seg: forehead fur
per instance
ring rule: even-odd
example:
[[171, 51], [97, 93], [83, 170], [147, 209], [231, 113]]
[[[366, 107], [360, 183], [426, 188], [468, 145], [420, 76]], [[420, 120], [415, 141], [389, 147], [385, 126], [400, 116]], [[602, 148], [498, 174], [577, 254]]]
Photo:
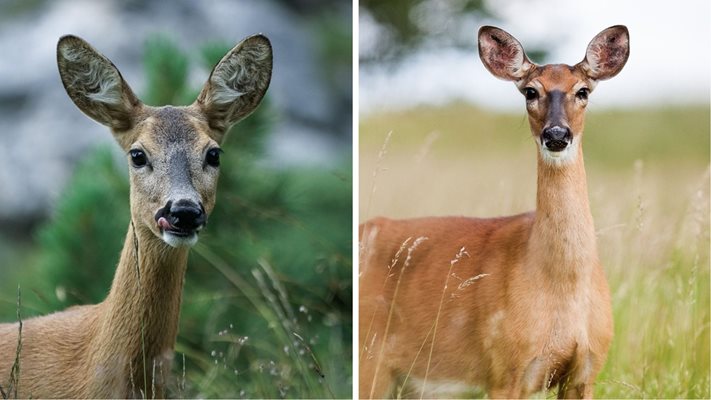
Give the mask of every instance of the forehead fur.
[[146, 109], [142, 115], [141, 121], [136, 124], [134, 141], [139, 139], [152, 142], [158, 145], [164, 146], [179, 143], [191, 143], [205, 140], [209, 140], [209, 127], [207, 121], [201, 113], [191, 107], [184, 107], [164, 106], [166, 107], [150, 108]]
[[543, 66], [538, 66], [529, 76], [527, 81], [537, 80], [546, 90], [561, 90], [565, 91], [570, 89], [577, 83], [583, 80], [587, 80], [585, 74], [576, 67], [563, 64], [550, 64]]

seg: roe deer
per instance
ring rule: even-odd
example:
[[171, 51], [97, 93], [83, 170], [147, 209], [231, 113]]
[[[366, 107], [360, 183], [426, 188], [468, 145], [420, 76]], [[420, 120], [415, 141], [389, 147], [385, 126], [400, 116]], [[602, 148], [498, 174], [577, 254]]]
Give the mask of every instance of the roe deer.
[[[87, 398], [165, 397], [165, 383], [162, 375], [169, 371], [177, 334], [182, 291], [189, 247], [194, 244], [214, 205], [219, 170], [220, 144], [231, 126], [251, 113], [258, 106], [270, 83], [272, 68], [272, 52], [269, 40], [260, 34], [245, 39], [228, 52], [214, 68], [196, 101], [185, 107], [153, 107], [141, 104], [112, 62], [76, 36], [63, 36], [57, 44], [57, 60], [62, 82], [70, 98], [83, 113], [109, 128], [126, 155], [129, 166], [131, 219], [112, 285], [105, 301], [95, 305], [74, 306], [64, 311], [23, 321], [21, 345], [19, 381], [13, 383], [20, 397]], [[7, 389], [18, 341], [18, 323], [0, 325], [0, 385]]]
[[559, 397], [591, 398], [594, 381], [605, 361], [613, 333], [610, 298], [604, 271], [597, 256], [595, 231], [589, 206], [582, 148], [584, 113], [588, 98], [598, 81], [613, 78], [624, 66], [629, 54], [629, 36], [625, 26], [614, 26], [600, 32], [589, 44], [583, 61], [573, 66], [559, 64], [535, 65], [527, 57], [519, 41], [501, 29], [486, 26], [479, 29], [479, 56], [488, 70], [498, 78], [514, 82], [525, 98], [530, 126], [537, 149], [537, 195], [535, 212], [497, 218], [434, 217], [404, 220], [372, 219], [361, 225], [360, 318], [360, 397], [426, 395], [436, 383], [461, 384], [483, 387], [490, 397], [519, 398], [557, 386]]

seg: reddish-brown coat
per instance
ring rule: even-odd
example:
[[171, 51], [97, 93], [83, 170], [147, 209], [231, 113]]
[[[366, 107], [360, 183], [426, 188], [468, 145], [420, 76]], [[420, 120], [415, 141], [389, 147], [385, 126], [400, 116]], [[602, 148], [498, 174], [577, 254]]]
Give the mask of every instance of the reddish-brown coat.
[[[587, 95], [581, 89], [592, 91], [597, 81], [616, 75], [627, 60], [628, 38], [625, 27], [617, 26], [606, 29], [592, 41], [584, 61], [573, 67], [562, 65], [537, 66], [528, 61], [519, 42], [499, 28], [485, 27], [480, 30], [480, 54], [485, 65], [495, 76], [515, 82], [520, 90], [533, 89], [537, 95], [527, 100], [527, 111], [538, 154], [537, 202], [535, 212], [500, 218], [435, 217], [405, 220], [373, 219], [360, 226], [360, 308], [359, 321], [360, 363], [359, 392], [361, 397], [432, 395], [422, 382], [461, 382], [482, 387], [494, 398], [520, 398], [558, 386], [558, 397], [591, 398], [594, 380], [604, 363], [613, 335], [610, 296], [604, 272], [598, 259], [594, 225], [589, 206], [581, 139]], [[571, 138], [565, 153], [550, 154], [539, 138], [552, 122], [570, 131]], [[611, 63], [597, 58], [602, 53], [599, 46], [613, 46], [624, 54]], [[404, 383], [419, 382], [400, 392]], [[565, 95], [545, 96], [553, 90]]]

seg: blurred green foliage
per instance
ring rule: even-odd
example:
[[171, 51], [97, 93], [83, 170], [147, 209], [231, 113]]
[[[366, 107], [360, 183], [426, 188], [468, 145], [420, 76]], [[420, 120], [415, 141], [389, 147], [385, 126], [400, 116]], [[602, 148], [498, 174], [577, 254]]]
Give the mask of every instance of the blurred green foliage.
[[129, 222], [128, 181], [126, 173], [118, 168], [112, 153], [109, 148], [99, 148], [81, 163], [58, 204], [52, 220], [38, 232], [39, 247], [37, 266], [38, 279], [33, 279], [32, 286], [44, 304], [36, 305], [38, 309], [58, 310], [74, 304], [96, 303], [102, 300], [108, 292]]
[[[457, 48], [473, 54], [477, 51], [476, 38], [476, 31], [482, 24], [490, 24], [499, 19], [497, 6], [492, 2], [481, 0], [454, 0], [450, 1], [430, 0], [361, 0], [359, 4], [366, 21], [375, 21], [377, 37], [372, 39], [376, 43], [367, 43], [369, 26], [365, 24], [366, 38], [365, 46], [361, 45], [361, 52], [359, 56], [361, 64], [398, 64], [409, 54], [425, 48], [439, 49], [446, 48]], [[526, 48], [526, 55], [535, 63], [546, 63], [550, 52], [546, 48], [537, 47], [535, 43], [527, 43]]]
[[394, 34], [397, 41], [403, 46], [415, 45], [424, 38], [428, 32], [419, 20], [427, 16], [421, 15], [426, 11], [444, 10], [461, 13], [474, 13], [484, 16], [490, 15], [485, 2], [481, 0], [464, 0], [454, 1], [446, 5], [438, 4], [433, 0], [392, 0], [388, 1], [370, 0], [361, 0], [359, 5], [367, 9], [378, 22], [386, 26]]
[[35, 9], [42, 4], [43, 4], [44, 0], [4, 0], [0, 2], [0, 21], [5, 20], [9, 20], [23, 13], [30, 12]]
[[461, 21], [465, 15], [480, 19], [494, 17], [484, 0], [463, 0], [443, 2], [436, 0], [391, 0], [387, 1], [373, 0], [363, 0], [359, 3], [385, 31], [387, 35], [379, 38], [379, 51], [371, 57], [361, 54], [361, 61], [367, 62], [376, 61], [380, 62], [396, 60], [428, 41], [435, 41], [440, 47], [444, 44], [470, 48], [474, 44], [470, 34], [462, 38]]
[[[216, 207], [199, 242], [191, 252], [186, 278], [171, 393], [172, 397], [227, 397], [304, 398], [351, 397], [352, 348], [351, 173], [350, 153], [344, 155], [344, 163], [337, 167], [274, 169], [263, 163], [263, 140], [269, 132], [276, 113], [267, 97], [255, 113], [232, 129], [224, 143]], [[129, 222], [129, 193], [125, 162], [117, 160], [110, 148], [98, 148], [80, 164], [57, 206], [55, 216], [38, 232], [39, 247], [26, 276], [17, 277], [23, 288], [24, 315], [64, 309], [70, 305], [101, 302], [108, 292]], [[199, 90], [186, 84], [191, 59], [166, 37], [156, 37], [146, 42], [147, 93], [143, 97], [148, 104], [187, 104], [195, 98]], [[202, 48], [198, 62], [210, 69], [231, 47], [213, 43]], [[8, 302], [2, 315], [15, 315]]]
[[[148, 105], [163, 105], [167, 104], [178, 105], [186, 105], [191, 103], [194, 99], [186, 89], [189, 63], [187, 58], [181, 54], [177, 46], [166, 36], [156, 36], [149, 39], [145, 44], [147, 57], [144, 62], [147, 78], [147, 88], [142, 100]], [[221, 57], [214, 57], [218, 62]]]

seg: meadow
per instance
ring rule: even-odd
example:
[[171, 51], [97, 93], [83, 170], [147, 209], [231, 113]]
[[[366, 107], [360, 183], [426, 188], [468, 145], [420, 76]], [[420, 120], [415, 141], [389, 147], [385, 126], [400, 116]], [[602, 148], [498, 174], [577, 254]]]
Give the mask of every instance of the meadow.
[[[710, 396], [709, 261], [709, 105], [613, 110], [597, 110], [592, 99], [586, 118], [584, 150], [591, 208], [596, 227], [599, 252], [611, 288], [615, 326], [615, 337], [605, 366], [598, 378], [594, 393], [599, 398], [706, 398]], [[456, 215], [491, 217], [529, 211], [535, 206], [536, 174], [536, 150], [524, 112], [522, 99], [522, 112], [510, 114], [492, 112], [461, 103], [440, 107], [425, 107], [360, 117], [360, 222], [378, 216], [401, 218], [433, 215]]]

